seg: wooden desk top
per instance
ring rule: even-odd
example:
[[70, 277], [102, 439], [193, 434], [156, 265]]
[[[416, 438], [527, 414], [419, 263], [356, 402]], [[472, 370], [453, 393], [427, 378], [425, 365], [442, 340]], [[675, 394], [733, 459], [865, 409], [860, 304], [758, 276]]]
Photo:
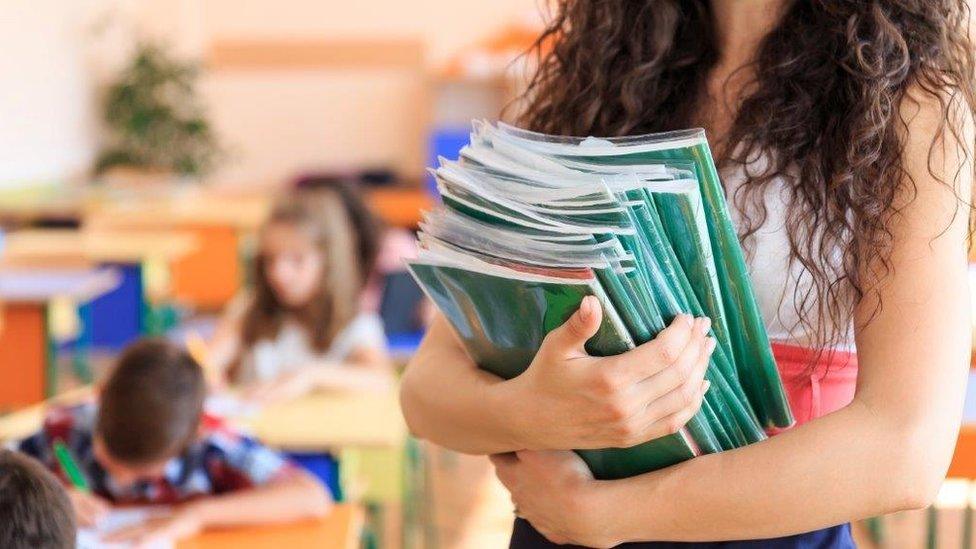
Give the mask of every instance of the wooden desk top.
[[229, 226], [239, 230], [256, 230], [267, 216], [271, 205], [269, 196], [241, 196], [203, 190], [185, 191], [186, 192], [155, 195], [131, 195], [112, 200], [90, 203], [85, 213], [86, 221], [94, 228], [173, 228], [203, 226]]
[[58, 184], [40, 184], [31, 186], [19, 187], [0, 191], [0, 221], [19, 223], [29, 222], [41, 218], [76, 219], [81, 215], [84, 198], [84, 191], [82, 187], [76, 185]]
[[396, 390], [382, 393], [356, 393], [334, 392], [314, 394], [289, 402], [268, 406], [252, 418], [243, 419], [239, 422], [260, 440], [272, 447], [297, 451], [309, 451], [350, 447], [399, 447], [404, 443], [407, 431], [400, 409]]
[[306, 521], [294, 524], [240, 528], [206, 532], [177, 545], [178, 549], [248, 549], [281, 548], [354, 549], [358, 546], [364, 520], [362, 509], [354, 505], [346, 504], [337, 504], [328, 516], [320, 520]]
[[85, 261], [102, 262], [138, 263], [151, 258], [166, 261], [177, 260], [196, 250], [198, 244], [197, 237], [190, 232], [180, 231], [106, 231], [43, 229], [17, 230], [6, 235], [3, 249], [0, 253], [0, 262], [6, 265], [77, 264]]
[[89, 385], [65, 392], [48, 400], [5, 415], [0, 415], [0, 445], [25, 438], [38, 430], [41, 426], [48, 409], [55, 406], [72, 405], [91, 398], [92, 389]]
[[[310, 395], [294, 401], [270, 406], [259, 412], [255, 417], [230, 421], [248, 429], [261, 441], [273, 447], [296, 451], [330, 449], [348, 447], [398, 447], [403, 444], [407, 432], [400, 410], [396, 391], [385, 393], [369, 394], [347, 393], [325, 393]], [[91, 397], [91, 388], [87, 387], [65, 393], [48, 401], [0, 417], [0, 443], [25, 437], [40, 427], [47, 409], [52, 406], [76, 403]]]
[[54, 269], [6, 267], [0, 270], [0, 301], [10, 303], [41, 303], [60, 297], [68, 298], [80, 302], [86, 302], [112, 290], [120, 284], [120, 274], [114, 269], [107, 268], [97, 269]]

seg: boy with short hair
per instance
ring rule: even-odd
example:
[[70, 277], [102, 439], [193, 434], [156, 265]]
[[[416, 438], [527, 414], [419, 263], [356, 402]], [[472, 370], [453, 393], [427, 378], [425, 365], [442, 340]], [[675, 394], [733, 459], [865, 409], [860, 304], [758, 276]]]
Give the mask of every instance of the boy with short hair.
[[34, 456], [51, 469], [62, 474], [52, 446], [59, 439], [67, 445], [90, 483], [93, 495], [72, 490], [73, 502], [81, 524], [93, 524], [111, 503], [171, 504], [175, 512], [122, 535], [130, 540], [182, 539], [208, 527], [287, 521], [326, 514], [332, 501], [320, 482], [254, 440], [231, 431], [202, 413], [207, 388], [201, 367], [181, 348], [162, 340], [142, 340], [126, 349], [101, 391], [99, 405], [89, 404], [55, 410], [46, 420], [41, 431], [21, 442], [20, 450]]
[[0, 519], [0, 547], [7, 549], [72, 549], [76, 544], [76, 527], [73, 509], [65, 491], [56, 478], [39, 463], [28, 456], [0, 448]]

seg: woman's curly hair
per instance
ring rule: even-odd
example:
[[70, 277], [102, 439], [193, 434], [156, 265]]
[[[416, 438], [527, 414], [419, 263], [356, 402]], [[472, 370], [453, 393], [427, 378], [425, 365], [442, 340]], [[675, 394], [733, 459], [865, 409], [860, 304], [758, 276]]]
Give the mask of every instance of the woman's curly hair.
[[[920, 94], [932, 97], [943, 110], [942, 129], [962, 145], [960, 116], [971, 116], [976, 106], [976, 74], [967, 0], [808, 0], [787, 3], [776, 27], [762, 41], [746, 72], [749, 80], [719, 151], [719, 168], [747, 167], [745, 181], [731, 197], [745, 218], [739, 231], [748, 252], [750, 239], [767, 219], [762, 197], [770, 182], [781, 179], [791, 193], [791, 207], [785, 216], [791, 260], [811, 283], [810, 289], [793, 288], [794, 303], [803, 332], [822, 350], [843, 340], [856, 303], [877, 288], [873, 283], [891, 271], [892, 221], [903, 207], [902, 192], [914, 197], [915, 183], [906, 172], [903, 156], [906, 123], [900, 107]], [[699, 108], [709, 74], [720, 59], [709, 0], [558, 0], [545, 30], [533, 47], [539, 65], [524, 95], [519, 124], [536, 131], [569, 135], [621, 136], [679, 129], [701, 124]], [[957, 175], [939, 180], [961, 196]], [[960, 146], [966, 160], [973, 143]], [[970, 205], [961, 201], [959, 212], [970, 213]]]

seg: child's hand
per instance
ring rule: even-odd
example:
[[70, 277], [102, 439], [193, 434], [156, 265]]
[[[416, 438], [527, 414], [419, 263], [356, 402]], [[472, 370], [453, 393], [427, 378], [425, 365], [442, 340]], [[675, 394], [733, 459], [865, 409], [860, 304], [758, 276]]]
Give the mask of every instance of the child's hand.
[[189, 538], [199, 533], [203, 526], [192, 505], [185, 505], [175, 509], [173, 513], [166, 515], [152, 518], [143, 523], [119, 530], [106, 537], [104, 541], [114, 543], [128, 543], [137, 548], [145, 548], [152, 547], [157, 544], [170, 543]]
[[94, 527], [110, 510], [111, 506], [107, 501], [93, 494], [79, 490], [75, 488], [69, 488], [67, 492], [75, 512], [78, 525], [82, 527]]

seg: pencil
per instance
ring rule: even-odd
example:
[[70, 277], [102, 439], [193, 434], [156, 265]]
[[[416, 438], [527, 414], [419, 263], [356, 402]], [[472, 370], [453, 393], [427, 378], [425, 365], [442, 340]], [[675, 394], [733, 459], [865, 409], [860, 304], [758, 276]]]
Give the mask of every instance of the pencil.
[[87, 480], [81, 470], [68, 448], [63, 441], [57, 440], [54, 444], [54, 452], [57, 459], [68, 478], [74, 487], [85, 492], [89, 492], [90, 490]]

